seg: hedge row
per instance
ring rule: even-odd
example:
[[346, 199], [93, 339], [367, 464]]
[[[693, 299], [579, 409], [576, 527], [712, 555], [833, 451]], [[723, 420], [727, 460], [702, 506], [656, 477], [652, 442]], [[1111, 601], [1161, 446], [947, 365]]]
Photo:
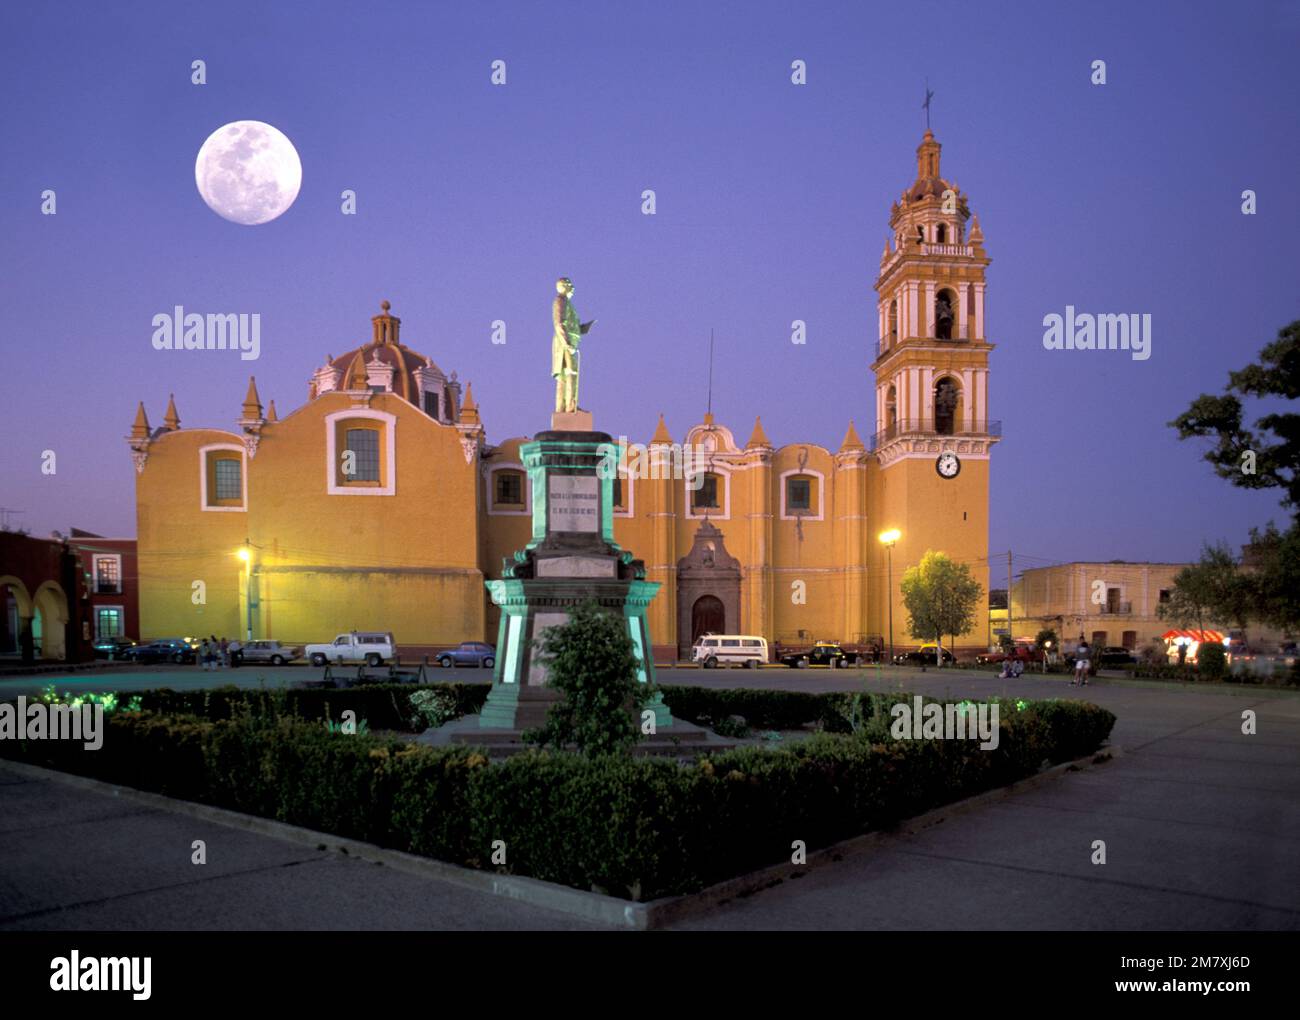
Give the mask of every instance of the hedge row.
[[205, 690], [177, 691], [165, 688], [138, 693], [140, 707], [145, 711], [163, 715], [191, 715], [214, 721], [251, 713], [260, 716], [293, 716], [308, 720], [340, 719], [344, 711], [355, 711], [357, 721], [365, 720], [371, 730], [420, 731], [425, 727], [409, 698], [414, 692], [433, 689], [451, 692], [458, 716], [479, 712], [490, 690], [490, 685], [453, 682], [432, 685], [370, 684], [346, 688], [291, 688], [249, 689], [230, 686]]
[[1134, 678], [1203, 683], [1233, 683], [1251, 685], [1275, 686], [1300, 684], [1300, 664], [1288, 670], [1266, 674], [1256, 673], [1242, 668], [1234, 673], [1231, 669], [1219, 676], [1206, 676], [1193, 664], [1178, 665], [1174, 664], [1140, 664], [1135, 667], [1128, 667]]
[[564, 753], [527, 752], [495, 764], [474, 747], [431, 748], [363, 735], [346, 736], [300, 719], [239, 712], [218, 720], [140, 713], [113, 713], [100, 751], [84, 752], [78, 742], [3, 741], [0, 754], [145, 790], [189, 799], [477, 868], [488, 868], [494, 840], [506, 841], [506, 864], [500, 870], [637, 900], [682, 893], [789, 858], [794, 839], [812, 849], [916, 815], [939, 805], [1031, 775], [1043, 765], [1091, 753], [1107, 738], [1116, 717], [1095, 705], [1071, 702], [1003, 703], [998, 748], [982, 752], [974, 741], [929, 740], [873, 743], [862, 735], [817, 734], [785, 749], [745, 748], [709, 756], [685, 766], [666, 759], [619, 757], [591, 759]]

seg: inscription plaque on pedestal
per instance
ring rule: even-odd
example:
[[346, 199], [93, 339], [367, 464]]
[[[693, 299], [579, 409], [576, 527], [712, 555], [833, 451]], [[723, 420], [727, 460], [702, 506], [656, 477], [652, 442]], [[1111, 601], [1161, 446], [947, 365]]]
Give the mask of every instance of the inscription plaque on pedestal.
[[600, 531], [600, 506], [599, 479], [590, 475], [551, 475], [547, 478], [550, 515], [547, 533], [567, 532], [594, 533]]

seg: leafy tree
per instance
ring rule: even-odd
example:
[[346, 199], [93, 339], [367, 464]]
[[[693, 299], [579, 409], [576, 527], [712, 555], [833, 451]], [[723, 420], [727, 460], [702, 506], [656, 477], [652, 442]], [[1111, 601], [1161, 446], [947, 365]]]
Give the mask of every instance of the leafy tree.
[[1182, 569], [1175, 576], [1169, 602], [1161, 605], [1158, 610], [1162, 617], [1170, 617], [1181, 626], [1187, 626], [1194, 621], [1199, 629], [1204, 629], [1206, 622], [1233, 624], [1244, 629], [1252, 615], [1256, 594], [1249, 578], [1240, 571], [1227, 545], [1205, 546], [1200, 561]]
[[1300, 512], [1300, 414], [1283, 410], [1261, 416], [1252, 428], [1244, 424], [1242, 397], [1270, 398], [1294, 401], [1300, 398], [1300, 319], [1279, 330], [1278, 338], [1263, 348], [1257, 362], [1229, 374], [1229, 383], [1223, 396], [1203, 394], [1170, 425], [1178, 430], [1180, 438], [1213, 438], [1217, 443], [1203, 455], [1218, 475], [1241, 487], [1251, 489], [1281, 488], [1284, 505], [1293, 511], [1292, 525], [1281, 533], [1270, 523], [1263, 533], [1252, 530], [1252, 550], [1259, 564], [1239, 573], [1240, 586], [1220, 588], [1191, 579], [1197, 594], [1187, 592], [1179, 607], [1179, 615], [1215, 615], [1241, 623], [1241, 601], [1247, 602], [1245, 614], [1260, 622], [1288, 630], [1300, 627]]
[[1060, 650], [1060, 642], [1056, 631], [1050, 628], [1046, 628], [1039, 631], [1035, 639], [1035, 644], [1040, 653], [1053, 649]]
[[1271, 413], [1259, 418], [1252, 430], [1243, 423], [1242, 397], [1294, 399], [1300, 398], [1300, 319], [1280, 330], [1277, 339], [1263, 348], [1258, 363], [1230, 373], [1225, 395], [1202, 394], [1170, 426], [1177, 429], [1181, 440], [1196, 437], [1217, 439], [1217, 444], [1203, 455], [1219, 476], [1237, 486], [1250, 489], [1280, 488], [1285, 491], [1284, 504], [1300, 512], [1300, 413]]
[[549, 709], [544, 727], [524, 733], [525, 741], [561, 749], [573, 746], [586, 756], [626, 752], [640, 739], [639, 712], [652, 694], [638, 679], [638, 660], [623, 616], [602, 612], [594, 601], [589, 600], [571, 610], [568, 622], [548, 628], [538, 641], [549, 684], [561, 693], [562, 699]]
[[900, 583], [900, 589], [909, 617], [909, 630], [912, 636], [923, 640], [934, 639], [940, 650], [937, 660], [942, 667], [942, 634], [962, 634], [973, 628], [975, 612], [983, 593], [983, 587], [972, 577], [968, 566], [956, 563], [942, 553], [928, 550], [917, 565], [906, 570]]
[[1294, 526], [1282, 534], [1270, 523], [1263, 532], [1251, 529], [1251, 558], [1259, 563], [1244, 572], [1252, 593], [1254, 616], [1265, 624], [1288, 631], [1300, 630], [1300, 528]]

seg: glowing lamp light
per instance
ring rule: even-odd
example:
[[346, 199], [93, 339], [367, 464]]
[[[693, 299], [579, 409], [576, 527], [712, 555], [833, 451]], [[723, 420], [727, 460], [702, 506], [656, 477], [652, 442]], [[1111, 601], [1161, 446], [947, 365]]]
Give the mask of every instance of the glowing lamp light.
[[238, 558], [245, 562], [248, 562], [250, 558], [250, 551], [246, 548], [240, 548], [237, 553]]
[[891, 545], [897, 542], [901, 536], [901, 532], [896, 529], [892, 529], [879, 534], [878, 538], [880, 542], [887, 545]]

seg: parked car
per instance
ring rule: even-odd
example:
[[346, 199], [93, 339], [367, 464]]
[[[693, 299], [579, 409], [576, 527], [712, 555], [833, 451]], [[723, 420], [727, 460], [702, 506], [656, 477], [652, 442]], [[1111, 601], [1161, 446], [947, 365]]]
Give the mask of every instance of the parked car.
[[137, 644], [134, 640], [123, 637], [107, 637], [95, 641], [93, 645], [94, 657], [99, 658], [118, 659], [127, 658], [126, 652]]
[[718, 635], [708, 634], [698, 638], [692, 648], [691, 661], [701, 663], [704, 668], [716, 668], [721, 665], [741, 664], [746, 668], [756, 668], [768, 661], [768, 646], [764, 637], [749, 635]]
[[193, 639], [177, 638], [166, 638], [134, 646], [126, 650], [125, 656], [132, 661], [143, 664], [166, 662], [183, 664], [195, 662], [196, 653]]
[[[937, 666], [938, 660], [938, 652], [937, 645], [930, 643], [922, 645], [917, 649], [904, 653], [897, 654], [894, 659], [894, 663], [898, 665]], [[955, 662], [955, 658], [951, 651], [945, 648], [942, 654], [944, 664], [951, 664]]]
[[491, 668], [495, 663], [495, 646], [482, 642], [471, 641], [462, 643], [455, 648], [444, 651], [437, 656], [437, 663], [444, 668], [452, 668], [456, 666], [471, 666]]
[[1035, 645], [1021, 642], [1017, 642], [1011, 650], [983, 653], [976, 656], [976, 664], [999, 664], [1008, 660], [1018, 661], [1023, 664], [1038, 663], [1042, 661], [1042, 654]]
[[1098, 665], [1103, 668], [1112, 668], [1127, 665], [1135, 665], [1138, 660], [1136, 656], [1131, 650], [1121, 647], [1103, 647], [1097, 655]]
[[395, 644], [391, 632], [350, 632], [337, 636], [332, 643], [307, 644], [303, 651], [313, 666], [323, 666], [327, 663], [364, 663], [370, 666], [377, 666], [395, 657]]
[[845, 652], [838, 644], [831, 642], [817, 642], [810, 650], [782, 654], [780, 661], [784, 664], [798, 669], [813, 665], [850, 665], [857, 662], [858, 656], [856, 652]]
[[280, 666], [303, 656], [303, 646], [289, 646], [277, 640], [255, 640], [242, 644], [237, 651], [231, 653], [241, 662], [260, 662]]

